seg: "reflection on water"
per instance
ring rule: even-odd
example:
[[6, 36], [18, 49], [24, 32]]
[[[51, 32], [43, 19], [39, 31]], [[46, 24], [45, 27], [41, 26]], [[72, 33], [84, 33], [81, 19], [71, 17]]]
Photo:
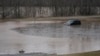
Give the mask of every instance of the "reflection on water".
[[100, 24], [95, 22], [90, 23], [86, 23], [85, 21], [85, 24], [80, 25], [82, 26], [67, 26], [66, 24], [54, 23], [49, 24], [43, 23], [34, 24], [30, 24], [25, 27], [21, 27], [15, 28], [13, 29], [22, 34], [37, 36], [46, 36], [52, 38], [50, 37], [57, 38], [61, 38], [65, 37], [66, 38], [70, 36], [76, 37], [74, 36], [81, 36], [79, 35], [87, 37], [86, 36], [92, 37], [97, 36], [99, 36], [100, 32]]
[[0, 53], [3, 54], [14, 54], [19, 52], [17, 51], [23, 50], [26, 52], [24, 53], [37, 52], [45, 53], [54, 54], [52, 53], [61, 54], [68, 54], [73, 53], [84, 52], [91, 51], [100, 50], [100, 36], [99, 38], [100, 34], [100, 23], [98, 22], [83, 22], [81, 26], [67, 26], [66, 24], [56, 23], [50, 23], [52, 24], [44, 23], [39, 23], [35, 24], [31, 23], [31, 24], [23, 22], [17, 22], [19, 23], [13, 22], [8, 22], [4, 23], [1, 23], [0, 26]]

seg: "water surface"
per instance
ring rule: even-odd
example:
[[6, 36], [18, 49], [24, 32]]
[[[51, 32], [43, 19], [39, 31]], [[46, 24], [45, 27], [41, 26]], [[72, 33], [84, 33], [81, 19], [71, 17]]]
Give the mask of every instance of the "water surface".
[[82, 22], [82, 25], [80, 26], [67, 26], [66, 24], [60, 23], [53, 23], [49, 24], [44, 22], [42, 23], [38, 23], [22, 22], [6, 22], [4, 23], [0, 23], [0, 54], [15, 54], [19, 52], [17, 51], [24, 50], [26, 54], [27, 53], [38, 53], [42, 52], [40, 53], [59, 54], [66, 54], [75, 53], [84, 52], [100, 50], [100, 23], [98, 22]]

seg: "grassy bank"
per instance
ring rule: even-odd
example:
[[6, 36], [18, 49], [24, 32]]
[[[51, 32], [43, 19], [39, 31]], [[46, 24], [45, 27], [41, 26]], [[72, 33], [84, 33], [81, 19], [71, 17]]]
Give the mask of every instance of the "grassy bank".
[[100, 16], [74, 16], [70, 17], [51, 17], [39, 18], [14, 18], [6, 19], [2, 20], [2, 18], [0, 21], [65, 21], [69, 19], [76, 19], [88, 21], [100, 21]]

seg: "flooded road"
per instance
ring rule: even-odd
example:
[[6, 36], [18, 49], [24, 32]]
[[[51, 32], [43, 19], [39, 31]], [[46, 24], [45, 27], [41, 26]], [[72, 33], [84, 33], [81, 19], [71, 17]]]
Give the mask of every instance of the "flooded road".
[[100, 50], [100, 23], [98, 22], [83, 22], [81, 26], [67, 26], [66, 24], [58, 23], [51, 23], [51, 24], [45, 21], [45, 22], [44, 24], [44, 20], [42, 23], [26, 22], [8, 22], [0, 23], [0, 54], [15, 54], [19, 52], [20, 50], [24, 50], [26, 54], [27, 53], [40, 53], [57, 54], [67, 54], [76, 53], [92, 51]]

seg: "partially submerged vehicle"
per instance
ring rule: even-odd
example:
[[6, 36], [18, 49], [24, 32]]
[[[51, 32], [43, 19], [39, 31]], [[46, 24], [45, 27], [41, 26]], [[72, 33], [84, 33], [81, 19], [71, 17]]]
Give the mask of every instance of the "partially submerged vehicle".
[[71, 25], [69, 26], [74, 25], [81, 25], [81, 21], [77, 19], [71, 19], [69, 20], [64, 24]]

